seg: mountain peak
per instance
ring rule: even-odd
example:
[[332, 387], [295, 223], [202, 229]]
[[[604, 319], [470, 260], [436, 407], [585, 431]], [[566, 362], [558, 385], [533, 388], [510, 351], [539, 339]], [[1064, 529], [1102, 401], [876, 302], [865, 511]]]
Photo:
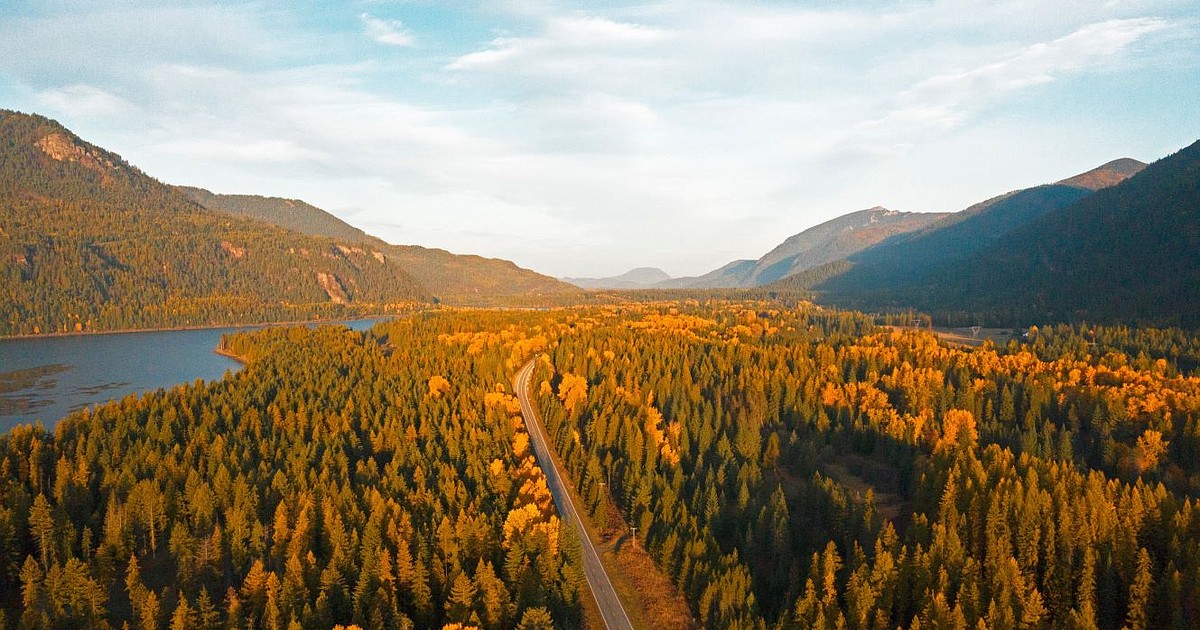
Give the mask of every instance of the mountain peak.
[[758, 285], [767, 284], [784, 277], [840, 259], [896, 235], [917, 230], [945, 217], [942, 213], [920, 213], [895, 211], [882, 206], [877, 206], [837, 217], [792, 236], [758, 260], [756, 265], [749, 275], [750, 284]]
[[1147, 164], [1131, 158], [1120, 158], [1108, 162], [1091, 170], [1057, 182], [1057, 184], [1076, 187], [1094, 191], [1113, 186], [1135, 175], [1145, 168]]
[[665, 280], [669, 280], [671, 276], [661, 269], [654, 267], [637, 267], [617, 277], [619, 279], [649, 284]]
[[661, 282], [672, 280], [671, 276], [661, 269], [653, 267], [639, 267], [617, 276], [601, 278], [561, 278], [566, 282], [585, 289], [628, 289], [649, 288]]

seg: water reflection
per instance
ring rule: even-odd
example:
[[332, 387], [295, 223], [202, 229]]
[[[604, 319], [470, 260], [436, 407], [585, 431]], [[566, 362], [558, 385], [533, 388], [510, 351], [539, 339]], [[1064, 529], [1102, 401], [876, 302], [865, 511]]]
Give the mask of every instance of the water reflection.
[[[200, 380], [212, 381], [241, 368], [237, 362], [214, 352], [222, 334], [250, 327], [195, 330], [163, 331], [0, 340], [0, 432], [6, 432], [17, 424], [41, 421], [48, 430], [69, 413], [137, 393]], [[377, 320], [358, 320], [341, 324], [356, 330], [368, 330]]]

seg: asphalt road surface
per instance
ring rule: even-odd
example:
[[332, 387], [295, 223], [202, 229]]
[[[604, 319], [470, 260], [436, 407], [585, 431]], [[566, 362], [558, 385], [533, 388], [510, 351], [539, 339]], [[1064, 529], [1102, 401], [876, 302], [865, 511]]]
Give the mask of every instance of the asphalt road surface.
[[563, 476], [555, 462], [536, 411], [530, 400], [530, 379], [536, 362], [532, 359], [517, 374], [517, 394], [535, 455], [547, 479], [547, 484], [559, 513], [565, 523], [574, 526], [582, 543], [585, 575], [606, 627], [610, 630], [634, 630], [632, 625], [601, 562], [599, 555], [584, 527], [570, 496], [563, 483]]

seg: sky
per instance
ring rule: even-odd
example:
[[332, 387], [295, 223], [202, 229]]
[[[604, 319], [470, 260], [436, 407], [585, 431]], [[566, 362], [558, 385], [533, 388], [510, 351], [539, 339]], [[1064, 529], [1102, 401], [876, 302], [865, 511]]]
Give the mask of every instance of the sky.
[[134, 0], [3, 0], [0, 4], [0, 108], [44, 114], [163, 181], [213, 190], [304, 199], [385, 240], [503, 258], [553, 276], [604, 276], [653, 265], [675, 276], [700, 275], [735, 259], [759, 257], [788, 236], [842, 214], [879, 205], [902, 211], [955, 211], [1003, 192], [1063, 179], [1117, 157], [1157, 160], [1200, 138], [1200, 2], [1175, 0], [685, 1], [628, 2], [355, 0], [221, 2]]

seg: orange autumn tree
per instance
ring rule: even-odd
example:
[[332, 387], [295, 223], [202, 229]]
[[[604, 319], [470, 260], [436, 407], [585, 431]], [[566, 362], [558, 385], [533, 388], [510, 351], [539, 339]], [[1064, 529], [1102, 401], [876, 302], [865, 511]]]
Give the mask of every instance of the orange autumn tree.
[[568, 413], [573, 413], [587, 399], [588, 384], [586, 378], [570, 373], [563, 373], [559, 387], [558, 396]]
[[429, 378], [428, 383], [428, 390], [430, 398], [438, 399], [450, 391], [450, 383], [446, 378], [440, 375], [434, 375]]
[[970, 449], [978, 442], [978, 435], [976, 419], [970, 411], [959, 409], [951, 409], [946, 412], [943, 418], [940, 435], [933, 433], [932, 438], [935, 451], [949, 451], [957, 448]]

